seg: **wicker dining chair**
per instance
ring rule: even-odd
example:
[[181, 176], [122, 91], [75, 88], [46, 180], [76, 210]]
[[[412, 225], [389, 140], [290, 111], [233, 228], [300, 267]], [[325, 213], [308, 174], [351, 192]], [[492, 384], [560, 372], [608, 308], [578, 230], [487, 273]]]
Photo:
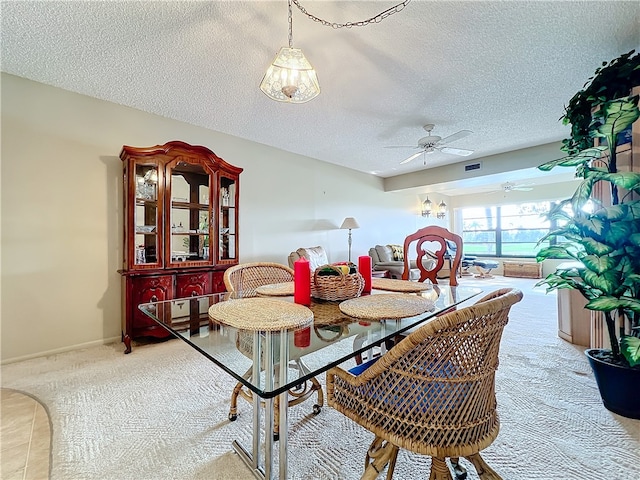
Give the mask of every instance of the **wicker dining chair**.
[[[227, 290], [236, 298], [254, 297], [258, 295], [256, 289], [264, 285], [293, 281], [294, 270], [282, 264], [266, 262], [241, 263], [226, 270], [223, 279]], [[313, 414], [319, 413], [324, 403], [323, 389], [315, 377], [288, 391], [289, 398], [288, 403], [289, 407], [296, 405], [308, 399], [317, 391], [317, 402], [313, 407]], [[236, 421], [238, 412], [237, 403], [239, 395], [251, 402], [253, 394], [246, 389], [242, 383], [238, 382], [233, 390], [230, 403], [229, 420]], [[275, 411], [274, 436], [277, 440], [279, 434], [279, 402], [275, 401], [274, 406]], [[308, 371], [301, 359], [293, 360], [292, 367], [299, 372], [307, 373]], [[243, 376], [250, 378], [252, 371], [251, 367]]]
[[452, 477], [445, 460], [449, 456], [457, 480], [466, 479], [466, 469], [458, 462], [460, 456], [472, 462], [482, 480], [500, 480], [500, 476], [485, 463], [479, 452], [493, 442], [499, 432], [499, 419], [496, 409], [495, 380], [501, 336], [511, 307], [523, 298], [521, 290], [505, 288], [491, 293], [475, 304], [437, 317], [409, 335], [357, 376], [336, 366], [327, 372], [327, 390], [328, 404], [375, 434], [375, 438], [368, 450], [362, 479], [373, 480], [388, 465], [387, 480], [392, 478], [399, 447], [432, 457], [430, 480], [448, 480]]

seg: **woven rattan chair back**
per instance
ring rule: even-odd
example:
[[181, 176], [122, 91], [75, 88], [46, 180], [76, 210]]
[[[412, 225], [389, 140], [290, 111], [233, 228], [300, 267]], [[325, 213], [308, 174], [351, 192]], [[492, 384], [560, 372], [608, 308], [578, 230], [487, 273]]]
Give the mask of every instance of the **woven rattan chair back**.
[[398, 448], [433, 456], [431, 479], [450, 479], [451, 475], [444, 461], [444, 457], [451, 457], [455, 470], [461, 468], [456, 460], [461, 456], [468, 458], [475, 466], [482, 479], [500, 479], [498, 475], [486, 465], [478, 453], [491, 444], [498, 434], [499, 422], [496, 410], [495, 381], [501, 336], [511, 307], [522, 299], [522, 292], [515, 289], [500, 289], [488, 295], [476, 304], [440, 316], [411, 333], [359, 376], [354, 376], [338, 367], [327, 371], [328, 404], [374, 433], [376, 437], [367, 458], [368, 466], [376, 466], [362, 478], [376, 478], [377, 472], [390, 462], [387, 478], [391, 478]]
[[[409, 280], [410, 270], [410, 259], [414, 250], [417, 255], [416, 266], [420, 272], [419, 282], [423, 282], [428, 279], [434, 284], [438, 283], [437, 274], [444, 266], [446, 262], [450, 262], [450, 269], [449, 282], [451, 286], [458, 286], [457, 275], [463, 254], [463, 242], [460, 236], [444, 228], [437, 226], [427, 226], [406, 237], [404, 243], [404, 263], [403, 280]], [[435, 266], [428, 270], [425, 265], [431, 264], [430, 260], [435, 260]], [[452, 250], [447, 244], [447, 240], [454, 243], [456, 248]], [[437, 248], [426, 248], [425, 243], [430, 247], [435, 243]]]
[[256, 289], [261, 286], [271, 284], [293, 281], [293, 270], [287, 266], [282, 264], [266, 262], [241, 263], [226, 270], [223, 278], [227, 291], [232, 293], [236, 297], [253, 297], [257, 296]]

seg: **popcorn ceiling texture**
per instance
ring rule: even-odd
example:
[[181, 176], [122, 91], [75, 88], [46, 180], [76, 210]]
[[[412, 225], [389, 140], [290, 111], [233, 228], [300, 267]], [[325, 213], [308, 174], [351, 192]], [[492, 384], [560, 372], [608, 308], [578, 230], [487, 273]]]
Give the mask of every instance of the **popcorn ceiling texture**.
[[[567, 136], [568, 129], [558, 122], [566, 103], [600, 64], [640, 45], [640, 9], [637, 2], [549, 2], [529, 1], [507, 2], [413, 1], [402, 11], [375, 25], [334, 30], [311, 21], [293, 7], [293, 42], [316, 68], [323, 93], [305, 105], [277, 104], [262, 94], [257, 86], [278, 49], [287, 44], [287, 5], [285, 1], [217, 1], [151, 2], [129, 1], [45, 2], [37, 1], [2, 1], [2, 71], [61, 88], [229, 134], [365, 172], [378, 171], [384, 177], [432, 167], [558, 141]], [[451, 145], [476, 151], [470, 158], [437, 153], [398, 165], [415, 150], [385, 149], [386, 145], [416, 145], [425, 123], [436, 123], [433, 134], [444, 137], [466, 128], [475, 133]], [[313, 15], [338, 23], [369, 19], [394, 2], [301, 2]]]

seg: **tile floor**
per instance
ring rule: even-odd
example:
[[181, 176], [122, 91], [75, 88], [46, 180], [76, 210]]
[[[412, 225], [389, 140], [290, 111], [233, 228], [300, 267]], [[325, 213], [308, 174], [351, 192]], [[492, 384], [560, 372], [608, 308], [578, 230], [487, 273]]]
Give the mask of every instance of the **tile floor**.
[[28, 395], [9, 389], [1, 389], [0, 406], [0, 478], [4, 480], [49, 480], [51, 440], [51, 429], [48, 415], [42, 405]]

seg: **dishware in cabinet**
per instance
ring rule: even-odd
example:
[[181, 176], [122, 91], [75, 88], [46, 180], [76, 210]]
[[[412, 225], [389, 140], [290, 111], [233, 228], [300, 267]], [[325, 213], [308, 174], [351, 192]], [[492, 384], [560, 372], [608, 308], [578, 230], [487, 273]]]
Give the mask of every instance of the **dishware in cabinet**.
[[237, 178], [230, 177], [225, 175], [220, 175], [219, 180], [219, 258], [220, 262], [233, 263], [237, 262], [238, 254], [238, 237], [237, 233], [238, 223], [238, 187]]

